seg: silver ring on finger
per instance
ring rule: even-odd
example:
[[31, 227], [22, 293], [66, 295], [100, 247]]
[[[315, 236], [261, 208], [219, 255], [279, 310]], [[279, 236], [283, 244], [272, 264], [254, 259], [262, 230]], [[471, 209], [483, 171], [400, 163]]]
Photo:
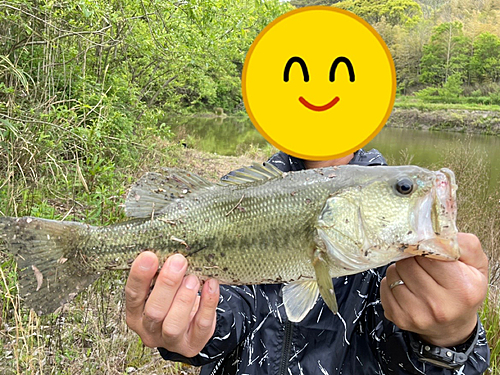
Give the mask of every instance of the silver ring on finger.
[[389, 285], [390, 290], [391, 290], [398, 286], [403, 285], [405, 284], [403, 280], [398, 280]]

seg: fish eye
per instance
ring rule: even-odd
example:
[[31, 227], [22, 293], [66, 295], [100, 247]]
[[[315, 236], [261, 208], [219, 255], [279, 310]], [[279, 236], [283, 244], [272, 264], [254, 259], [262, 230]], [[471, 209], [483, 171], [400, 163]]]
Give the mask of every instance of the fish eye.
[[401, 178], [401, 179], [397, 181], [395, 185], [395, 190], [401, 195], [405, 195], [403, 196], [409, 195], [413, 192], [414, 188], [414, 184], [412, 180], [408, 178]]

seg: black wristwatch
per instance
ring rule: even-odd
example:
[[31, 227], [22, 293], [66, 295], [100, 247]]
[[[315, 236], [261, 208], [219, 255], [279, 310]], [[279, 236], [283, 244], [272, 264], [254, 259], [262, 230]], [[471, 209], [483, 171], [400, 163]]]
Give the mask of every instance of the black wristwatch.
[[417, 356], [419, 361], [432, 364], [439, 367], [450, 369], [457, 369], [463, 366], [468, 359], [477, 342], [479, 333], [479, 319], [474, 331], [466, 342], [457, 348], [452, 348], [440, 347], [421, 341], [417, 334], [410, 332], [408, 332], [410, 346]]

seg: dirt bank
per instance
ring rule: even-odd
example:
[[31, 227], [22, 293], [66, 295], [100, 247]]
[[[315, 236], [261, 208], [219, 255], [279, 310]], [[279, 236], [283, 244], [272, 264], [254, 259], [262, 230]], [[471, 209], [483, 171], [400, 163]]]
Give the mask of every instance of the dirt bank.
[[427, 111], [416, 108], [406, 109], [395, 107], [387, 123], [387, 126], [431, 130], [439, 130], [500, 135], [500, 112], [490, 111], [449, 109], [447, 110], [437, 110]]

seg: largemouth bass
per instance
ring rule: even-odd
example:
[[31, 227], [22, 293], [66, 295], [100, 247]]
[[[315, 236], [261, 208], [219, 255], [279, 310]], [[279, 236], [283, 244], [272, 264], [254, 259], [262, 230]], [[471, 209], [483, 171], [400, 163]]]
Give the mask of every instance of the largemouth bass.
[[166, 170], [162, 173], [148, 173], [132, 186], [125, 203], [125, 212], [132, 220], [109, 226], [99, 227], [77, 222], [47, 220], [33, 217], [0, 217], [0, 240], [7, 251], [13, 253], [18, 263], [20, 293], [26, 304], [40, 314], [51, 312], [70, 300], [107, 270], [128, 269], [137, 255], [144, 250], [154, 251], [163, 263], [172, 253], [182, 253], [189, 260], [189, 271], [203, 279], [216, 278], [223, 284], [239, 285], [269, 283], [284, 283], [283, 298], [288, 317], [293, 321], [302, 320], [320, 295], [334, 313], [338, 309], [331, 278], [360, 272], [411, 256], [422, 255], [448, 260], [458, 259], [454, 173], [449, 170], [431, 171], [416, 166], [376, 167], [344, 166], [285, 173], [268, 164], [254, 165], [237, 172], [221, 183], [211, 183], [196, 175], [182, 170]]

